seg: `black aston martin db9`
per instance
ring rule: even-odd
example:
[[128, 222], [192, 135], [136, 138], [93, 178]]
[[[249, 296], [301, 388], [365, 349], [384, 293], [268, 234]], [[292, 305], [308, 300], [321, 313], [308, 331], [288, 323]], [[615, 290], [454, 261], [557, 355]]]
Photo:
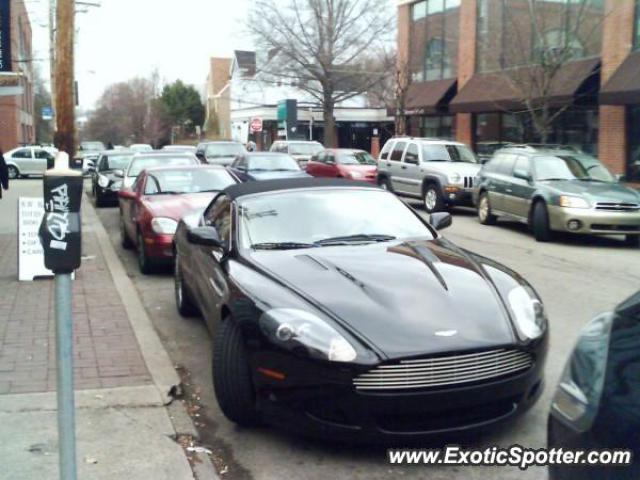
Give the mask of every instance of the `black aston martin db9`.
[[340, 180], [311, 178], [257, 182], [235, 185], [219, 193], [199, 217], [183, 219], [176, 232], [175, 291], [178, 310], [185, 315], [201, 312], [214, 336], [213, 380], [216, 396], [223, 413], [237, 424], [250, 425], [262, 421], [309, 434], [352, 440], [402, 439], [444, 432], [458, 432], [482, 428], [510, 418], [532, 406], [542, 390], [543, 368], [547, 350], [547, 320], [541, 301], [531, 286], [518, 274], [494, 262], [457, 247], [436, 231], [451, 224], [449, 213], [434, 213], [428, 223], [391, 193], [371, 184]]

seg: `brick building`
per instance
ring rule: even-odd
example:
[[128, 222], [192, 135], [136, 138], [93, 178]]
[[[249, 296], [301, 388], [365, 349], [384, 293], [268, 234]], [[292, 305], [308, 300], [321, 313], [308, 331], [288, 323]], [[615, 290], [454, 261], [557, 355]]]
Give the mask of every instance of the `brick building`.
[[[537, 0], [535, 13], [530, 13], [528, 0], [398, 0], [398, 43], [399, 61], [409, 66], [412, 82], [407, 96], [408, 134], [456, 138], [481, 151], [509, 142], [541, 142], [540, 135], [531, 123], [531, 115], [524, 106], [522, 96], [516, 95], [513, 88], [514, 76], [531, 68], [532, 59], [554, 52], [554, 45], [560, 45], [570, 53], [570, 61], [564, 63], [549, 87], [548, 104], [555, 117], [548, 133], [547, 142], [573, 145], [597, 156], [614, 172], [626, 174], [629, 180], [640, 181], [640, 0]], [[535, 19], [537, 30], [531, 28]]]
[[5, 50], [7, 45], [3, 45], [3, 50], [10, 52], [10, 59], [0, 73], [0, 149], [6, 151], [21, 145], [35, 143], [35, 129], [33, 115], [34, 96], [33, 89], [32, 52], [32, 34], [30, 20], [23, 0], [0, 0], [0, 23], [4, 32], [8, 29], [8, 35], [2, 38], [8, 39], [10, 48]]
[[209, 138], [222, 139], [227, 139], [231, 138], [230, 125], [230, 91], [229, 84], [232, 58], [222, 58], [212, 57], [210, 60], [210, 67], [207, 79], [207, 91], [205, 127]]

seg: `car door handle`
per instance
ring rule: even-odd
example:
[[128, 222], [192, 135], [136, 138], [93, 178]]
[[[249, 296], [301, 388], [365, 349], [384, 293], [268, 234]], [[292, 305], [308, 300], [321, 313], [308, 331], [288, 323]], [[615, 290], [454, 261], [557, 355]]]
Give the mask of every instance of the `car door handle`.
[[512, 189], [507, 188], [505, 191], [507, 193], [512, 193]]
[[406, 165], [402, 165], [401, 168], [402, 169], [404, 170], [408, 168], [407, 167]]
[[388, 162], [386, 162], [386, 166], [389, 167], [391, 167], [391, 164]]

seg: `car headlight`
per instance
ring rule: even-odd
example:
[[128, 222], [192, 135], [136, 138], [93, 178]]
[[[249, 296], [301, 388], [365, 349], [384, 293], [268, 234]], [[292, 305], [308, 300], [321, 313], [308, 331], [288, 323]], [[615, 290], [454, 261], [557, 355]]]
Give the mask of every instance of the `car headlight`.
[[365, 177], [364, 176], [361, 172], [353, 171], [349, 173], [353, 179], [357, 179]]
[[563, 372], [552, 402], [552, 412], [578, 431], [585, 431], [589, 429], [597, 413], [605, 378], [610, 335], [613, 316], [608, 313], [597, 317], [588, 324], [582, 331], [575, 348]]
[[462, 179], [461, 175], [457, 173], [452, 173], [454, 174], [449, 175], [449, 182], [452, 183], [460, 183]]
[[540, 337], [546, 329], [547, 325], [543, 304], [537, 297], [531, 288], [523, 286], [518, 286], [509, 291], [507, 296], [509, 305], [516, 322], [519, 331], [528, 339], [534, 339]]
[[590, 208], [589, 202], [583, 198], [574, 196], [570, 196], [562, 195], [559, 199], [559, 204], [561, 207], [576, 208]]
[[357, 353], [350, 343], [330, 325], [313, 314], [304, 310], [284, 308], [277, 308], [265, 312], [260, 318], [260, 326], [264, 334], [275, 344], [296, 353], [308, 356], [312, 358], [337, 362], [349, 362], [355, 360]]
[[110, 182], [109, 178], [103, 175], [98, 175], [98, 185], [103, 188], [109, 187], [108, 186]]
[[153, 230], [156, 234], [168, 234], [172, 235], [175, 234], [178, 225], [176, 221], [172, 219], [162, 217], [152, 218], [151, 226]]

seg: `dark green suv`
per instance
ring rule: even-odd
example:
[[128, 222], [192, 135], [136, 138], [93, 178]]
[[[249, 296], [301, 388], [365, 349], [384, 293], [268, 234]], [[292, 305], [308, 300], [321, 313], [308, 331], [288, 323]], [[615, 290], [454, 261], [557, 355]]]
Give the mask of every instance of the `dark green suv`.
[[499, 216], [528, 223], [537, 241], [552, 240], [553, 232], [562, 231], [585, 234], [606, 235], [614, 234], [625, 235], [627, 244], [640, 247], [640, 193], [619, 183], [615, 177], [596, 159], [585, 154], [568, 150], [545, 150], [528, 147], [500, 149], [479, 173], [474, 194], [474, 203], [477, 207], [479, 221], [484, 225], [494, 224]]

